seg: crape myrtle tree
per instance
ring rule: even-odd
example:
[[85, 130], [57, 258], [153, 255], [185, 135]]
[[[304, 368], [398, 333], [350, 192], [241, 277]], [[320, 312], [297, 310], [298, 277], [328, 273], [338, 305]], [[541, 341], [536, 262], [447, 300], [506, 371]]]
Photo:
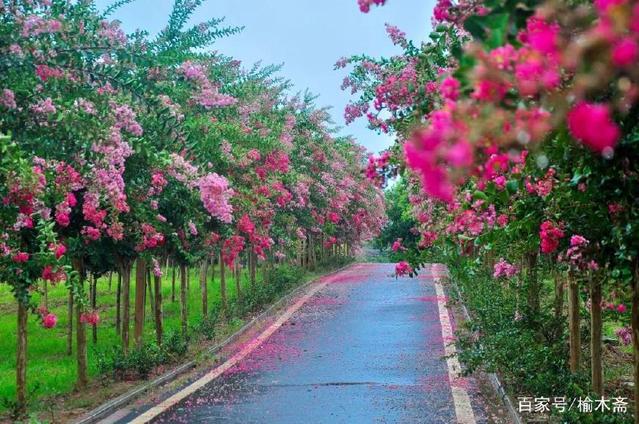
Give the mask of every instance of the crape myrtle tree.
[[[341, 59], [335, 67], [352, 67], [342, 86], [357, 97], [344, 111], [347, 122], [364, 116], [374, 130], [395, 134], [398, 142], [382, 155], [369, 158], [368, 176], [378, 183], [398, 171], [408, 185], [410, 209], [417, 223], [411, 230], [420, 234], [420, 239], [402, 245], [398, 239], [393, 249], [402, 252], [405, 259], [397, 265], [397, 274], [414, 274], [435, 251], [441, 252], [453, 272], [474, 273], [478, 265], [502, 283], [503, 291], [512, 301], [510, 318], [536, 330], [538, 344], [560, 337], [565, 322], [569, 347], [565, 364], [576, 375], [582, 366], [580, 320], [587, 311], [589, 328], [590, 383], [586, 390], [603, 396], [602, 337], [603, 317], [627, 325], [616, 331], [623, 343], [633, 343], [636, 400], [639, 395], [639, 294], [637, 214], [637, 103], [639, 4], [630, 0], [563, 2], [474, 2], [439, 0], [433, 10], [433, 30], [428, 41], [416, 46], [398, 28], [388, 25], [386, 32], [403, 53], [394, 57], [377, 59], [364, 55]], [[548, 360], [539, 367], [560, 374], [556, 361]], [[358, 1], [363, 12], [385, 1]], [[548, 277], [554, 283], [551, 294], [542, 281]], [[543, 307], [542, 298], [553, 298], [550, 308]], [[632, 311], [626, 311], [625, 302], [632, 302]], [[479, 336], [477, 345], [488, 342]]]
[[10, 286], [17, 302], [17, 414], [26, 413], [27, 321], [32, 311], [47, 329], [56, 326], [57, 317], [33, 299], [34, 292], [46, 295], [49, 285], [64, 284], [69, 290], [67, 351], [70, 355], [76, 338], [77, 388], [84, 388], [89, 382], [86, 326], [93, 327], [93, 343], [98, 341], [99, 306], [96, 302], [98, 276], [118, 274], [117, 327], [125, 354], [133, 341], [138, 347], [144, 342], [145, 298], [149, 292], [157, 343], [162, 344], [162, 278], [169, 264], [180, 269], [181, 328], [184, 335], [188, 332], [187, 296], [189, 268], [201, 267], [202, 315], [207, 316], [207, 265], [218, 263], [223, 286], [225, 272], [240, 272], [241, 263], [248, 264], [251, 282], [255, 283], [257, 264], [290, 261], [314, 266], [316, 255], [324, 256], [326, 247], [337, 245], [348, 252], [376, 234], [385, 219], [381, 194], [364, 176], [365, 159], [362, 150], [350, 140], [334, 136], [326, 112], [313, 106], [312, 95], [288, 97], [289, 83], [276, 76], [277, 67], [243, 69], [237, 60], [205, 49], [217, 38], [238, 32], [238, 28], [221, 28], [217, 18], [188, 28], [187, 23], [201, 1], [176, 1], [165, 30], [152, 37], [142, 31], [126, 35], [108, 15], [128, 1], [119, 1], [103, 13], [90, 1], [0, 1], [0, 198], [0, 280]]

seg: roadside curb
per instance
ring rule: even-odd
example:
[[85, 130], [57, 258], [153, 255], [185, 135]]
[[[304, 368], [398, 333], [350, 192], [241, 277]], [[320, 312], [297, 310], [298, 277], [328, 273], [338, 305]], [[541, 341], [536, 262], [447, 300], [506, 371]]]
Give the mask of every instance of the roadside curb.
[[[196, 367], [199, 361], [195, 360], [191, 360], [183, 364], [149, 382], [141, 385], [105, 403], [90, 411], [76, 421], [75, 424], [93, 424], [105, 418], [121, 409], [145, 393], [166, 383]], [[204, 351], [206, 355], [215, 355], [225, 347], [231, 344], [237, 340], [258, 323], [272, 316], [277, 309], [305, 291], [312, 285], [323, 279], [344, 271], [352, 266], [357, 264], [357, 262], [352, 262], [342, 267], [322, 275], [316, 277], [293, 289], [268, 307], [268, 308], [256, 316], [238, 330], [223, 341]]]
[[[524, 424], [513, 403], [500, 381], [496, 373], [486, 373], [493, 388], [508, 411], [511, 419], [514, 424]], [[460, 290], [456, 282], [451, 278], [447, 267], [445, 267], [446, 272], [445, 277], [446, 279], [454, 289], [459, 300], [464, 318], [468, 321], [470, 321], [471, 317], [465, 304]]]

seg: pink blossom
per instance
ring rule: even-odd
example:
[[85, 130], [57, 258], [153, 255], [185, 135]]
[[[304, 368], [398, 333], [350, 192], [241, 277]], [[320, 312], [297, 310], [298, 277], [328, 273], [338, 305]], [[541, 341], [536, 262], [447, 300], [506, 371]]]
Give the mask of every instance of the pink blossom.
[[438, 234], [436, 232], [432, 231], [426, 231], [421, 234], [421, 238], [418, 244], [419, 249], [424, 249], [432, 246], [438, 238]]
[[394, 45], [399, 45], [403, 46], [407, 45], [406, 34], [397, 27], [392, 25], [385, 23], [386, 31]]
[[1, 94], [0, 97], [0, 105], [3, 106], [8, 109], [15, 109], [17, 106], [15, 100], [15, 96], [13, 91], [9, 89], [3, 89]]
[[96, 240], [100, 239], [101, 235], [101, 234], [100, 230], [94, 227], [90, 226], [85, 226], [82, 231], [82, 233], [90, 239], [95, 241]]
[[413, 271], [412, 267], [406, 261], [402, 261], [397, 264], [396, 263], [395, 272], [396, 276], [403, 276], [412, 273]]
[[500, 214], [496, 219], [497, 224], [501, 227], [505, 227], [508, 223], [509, 219], [507, 215], [503, 214]]
[[438, 0], [433, 12], [433, 16], [434, 20], [440, 22], [449, 20], [451, 16], [449, 11], [453, 5], [452, 4], [451, 0]]
[[62, 268], [55, 268], [51, 265], [46, 265], [43, 269], [41, 274], [41, 278], [46, 281], [49, 281], [55, 284], [56, 283], [61, 282], [66, 280], [66, 274]]
[[517, 267], [509, 263], [502, 258], [494, 265], [494, 271], [493, 276], [494, 278], [505, 277], [512, 277], [518, 273]]
[[358, 0], [358, 4], [361, 12], [366, 13], [370, 12], [370, 6], [374, 4], [375, 5], [382, 5], [387, 1], [385, 0]]
[[227, 179], [215, 173], [210, 173], [196, 181], [200, 191], [200, 197], [206, 210], [214, 217], [225, 223], [230, 223], [232, 220], [232, 213], [233, 209], [229, 201], [234, 194], [233, 190], [229, 188]]
[[159, 263], [157, 259], [156, 258], [152, 258], [152, 271], [155, 277], [162, 277], [163, 275], [163, 273]]
[[442, 96], [446, 99], [454, 101], [458, 100], [460, 86], [460, 82], [453, 77], [449, 76], [443, 80], [440, 86], [440, 91]]
[[632, 329], [629, 327], [622, 327], [618, 329], [617, 329], [615, 333], [622, 343], [622, 344], [626, 346], [629, 345], [632, 341]]
[[541, 251], [544, 253], [552, 253], [558, 248], [559, 244], [559, 240], [564, 237], [564, 232], [551, 221], [544, 221], [541, 225], [539, 233], [541, 241]]
[[394, 241], [391, 248], [392, 248], [393, 252], [396, 252], [400, 250], [403, 250], [402, 241], [401, 239], [398, 239]]
[[327, 215], [328, 220], [333, 223], [335, 224], [339, 223], [341, 219], [339, 215], [335, 212], [329, 212]]
[[25, 252], [18, 252], [12, 257], [12, 261], [16, 263], [26, 263], [29, 259], [29, 254]]
[[613, 47], [612, 54], [612, 61], [616, 66], [625, 67], [635, 64], [639, 55], [639, 46], [634, 38], [630, 37], [625, 37], [618, 41], [617, 41]]
[[255, 225], [251, 220], [248, 214], [244, 214], [238, 221], [238, 230], [250, 236], [254, 235], [255, 229]]
[[572, 135], [597, 152], [604, 153], [613, 149], [620, 137], [620, 129], [610, 116], [610, 110], [608, 106], [603, 104], [581, 102], [572, 108], [568, 115], [568, 126]]
[[80, 322], [94, 326], [95, 326], [100, 322], [100, 318], [98, 313], [97, 311], [93, 311], [91, 312], [86, 312], [81, 314], [80, 318]]
[[233, 267], [235, 260], [239, 254], [244, 248], [245, 242], [245, 238], [239, 235], [235, 235], [225, 240], [222, 249], [222, 257], [225, 264], [229, 267]]
[[58, 320], [56, 315], [52, 313], [48, 313], [42, 317], [42, 324], [44, 328], [50, 329], [56, 326]]
[[570, 241], [570, 245], [571, 247], [582, 246], [588, 244], [589, 242], [587, 239], [582, 236], [578, 235], [572, 235]]
[[50, 97], [48, 98], [41, 100], [30, 106], [30, 110], [35, 113], [44, 115], [49, 114], [57, 113], [57, 109]]
[[625, 305], [623, 304], [619, 304], [616, 309], [617, 312], [620, 313], [625, 313], [627, 309]]
[[63, 244], [52, 244], [50, 247], [54, 254], [56, 258], [56, 260], [59, 260], [66, 253], [67, 249], [65, 245]]

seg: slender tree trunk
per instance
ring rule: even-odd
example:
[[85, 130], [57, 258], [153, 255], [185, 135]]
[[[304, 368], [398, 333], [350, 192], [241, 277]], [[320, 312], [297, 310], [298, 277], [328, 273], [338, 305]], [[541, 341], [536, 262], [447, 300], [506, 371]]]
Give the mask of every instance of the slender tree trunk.
[[43, 283], [44, 294], [43, 292], [44, 302], [44, 307], [48, 312], [48, 281], [46, 280], [45, 279]]
[[202, 311], [203, 317], [207, 318], [208, 314], [208, 292], [207, 287], [208, 265], [208, 258], [201, 263], [200, 270], [200, 285], [201, 291]]
[[109, 272], [109, 277], [108, 282], [109, 280], [108, 287], [110, 293], [112, 289], [113, 272]]
[[249, 262], [250, 284], [253, 289], [255, 287], [256, 279], [256, 258], [254, 253], [251, 249], [251, 251], [249, 251]]
[[574, 277], [571, 274], [569, 282], [569, 292], [568, 296], [569, 304], [569, 329], [570, 351], [570, 368], [573, 373], [577, 372], [580, 367], [581, 341], [580, 328], [580, 312], [578, 284]]
[[154, 310], [155, 318], [156, 336], [156, 340], [159, 347], [162, 344], [163, 336], [163, 328], [162, 305], [162, 276], [154, 276], [155, 292], [155, 305]]
[[73, 323], [74, 301], [73, 292], [70, 288], [68, 298], [68, 306], [67, 304], [68, 309], [67, 338], [67, 355], [70, 356], [73, 354]]
[[[86, 333], [86, 323], [82, 322], [82, 315], [84, 311], [82, 305], [78, 304], [76, 307], [76, 333], [77, 377], [76, 388], [79, 390], [85, 389], [88, 384], [87, 346]], [[80, 268], [80, 285], [81, 293], [84, 286], [84, 270]]]
[[[91, 281], [91, 307], [94, 312], [97, 307], [97, 282], [98, 278], [94, 275]], [[93, 345], [97, 345], [97, 325], [92, 325], [92, 339]]]
[[602, 299], [602, 283], [600, 279], [591, 275], [590, 278], [591, 304], [591, 367], [592, 387], [593, 391], [599, 395], [603, 395], [603, 382], [602, 359], [602, 309], [601, 305]]
[[528, 300], [528, 307], [531, 315], [534, 316], [539, 313], [540, 305], [540, 286], [537, 274], [537, 262], [538, 256], [537, 252], [527, 254], [527, 266]]
[[176, 268], [174, 263], [173, 262], [172, 271], [172, 283], [171, 302], [173, 303], [175, 302], [176, 286]]
[[220, 291], [222, 303], [222, 307], [225, 312], [227, 308], [226, 280], [225, 277], [225, 265], [223, 259], [222, 253], [220, 250]]
[[121, 271], [119, 271], [117, 279], [116, 296], [116, 334], [119, 335], [121, 334], [121, 296], [122, 282], [122, 278]]
[[187, 290], [188, 282], [188, 273], [187, 268], [185, 264], [180, 264], [180, 275], [181, 279], [180, 284], [180, 300], [181, 322], [181, 327], [182, 335], [186, 337], [188, 330]]
[[140, 257], [137, 261], [136, 270], [136, 285], [135, 298], [134, 321], [134, 339], [137, 346], [141, 347], [143, 343], [144, 324], [145, 312], [146, 277], [146, 261]]
[[17, 323], [17, 341], [16, 364], [16, 414], [21, 418], [25, 416], [27, 411], [27, 326], [28, 310], [26, 305], [18, 300]]
[[153, 288], [154, 282], [151, 275], [150, 268], [147, 268], [147, 273], [146, 277], [148, 292], [148, 296], [149, 304], [151, 312], [150, 319], [154, 319], [155, 315], [155, 299], [154, 292]]
[[209, 267], [210, 276], [211, 280], [211, 284], [214, 284], [215, 282], [215, 275], [216, 263], [216, 259], [214, 255], [210, 260]]
[[554, 310], [554, 314], [555, 318], [559, 318], [563, 315], [564, 299], [564, 278], [560, 271], [554, 272], [555, 282], [555, 289]]
[[127, 354], [129, 346], [129, 333], [130, 311], [130, 294], [131, 272], [131, 264], [128, 262], [122, 266], [122, 315], [122, 326], [121, 331], [122, 337], [123, 351]]
[[635, 406], [634, 423], [639, 424], [639, 415], [637, 406], [639, 397], [639, 258], [635, 258], [635, 266], [632, 284], [632, 307], [631, 316], [632, 338], [633, 348], [634, 370], [634, 392]]
[[236, 295], [236, 299], [240, 299], [242, 294], [241, 291], [241, 271], [242, 267], [240, 262], [238, 261], [235, 265], [235, 281]]

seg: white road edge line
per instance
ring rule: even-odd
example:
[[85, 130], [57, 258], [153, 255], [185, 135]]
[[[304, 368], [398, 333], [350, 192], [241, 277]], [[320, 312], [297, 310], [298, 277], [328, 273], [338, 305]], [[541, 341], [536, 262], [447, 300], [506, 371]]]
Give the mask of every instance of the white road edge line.
[[445, 293], [440, 282], [441, 278], [441, 274], [432, 271], [444, 271], [440, 268], [433, 267], [431, 271], [434, 281], [436, 291], [439, 314], [439, 319], [441, 324], [442, 336], [448, 369], [449, 380], [452, 392], [457, 420], [458, 424], [476, 424], [474, 413], [471, 404], [470, 396], [465, 388], [459, 384], [461, 373], [461, 369], [459, 361], [457, 357], [452, 325], [446, 303]]
[[[142, 424], [148, 422], [200, 389], [218, 377], [223, 373], [238, 363], [262, 344], [274, 333], [315, 294], [322, 289], [336, 277], [342, 273], [327, 278], [313, 287], [293, 304], [274, 322], [263, 332], [225, 362], [212, 370], [199, 379], [170, 397], [154, 406], [131, 421], [130, 424]], [[358, 267], [353, 267], [344, 272], [349, 273]]]

